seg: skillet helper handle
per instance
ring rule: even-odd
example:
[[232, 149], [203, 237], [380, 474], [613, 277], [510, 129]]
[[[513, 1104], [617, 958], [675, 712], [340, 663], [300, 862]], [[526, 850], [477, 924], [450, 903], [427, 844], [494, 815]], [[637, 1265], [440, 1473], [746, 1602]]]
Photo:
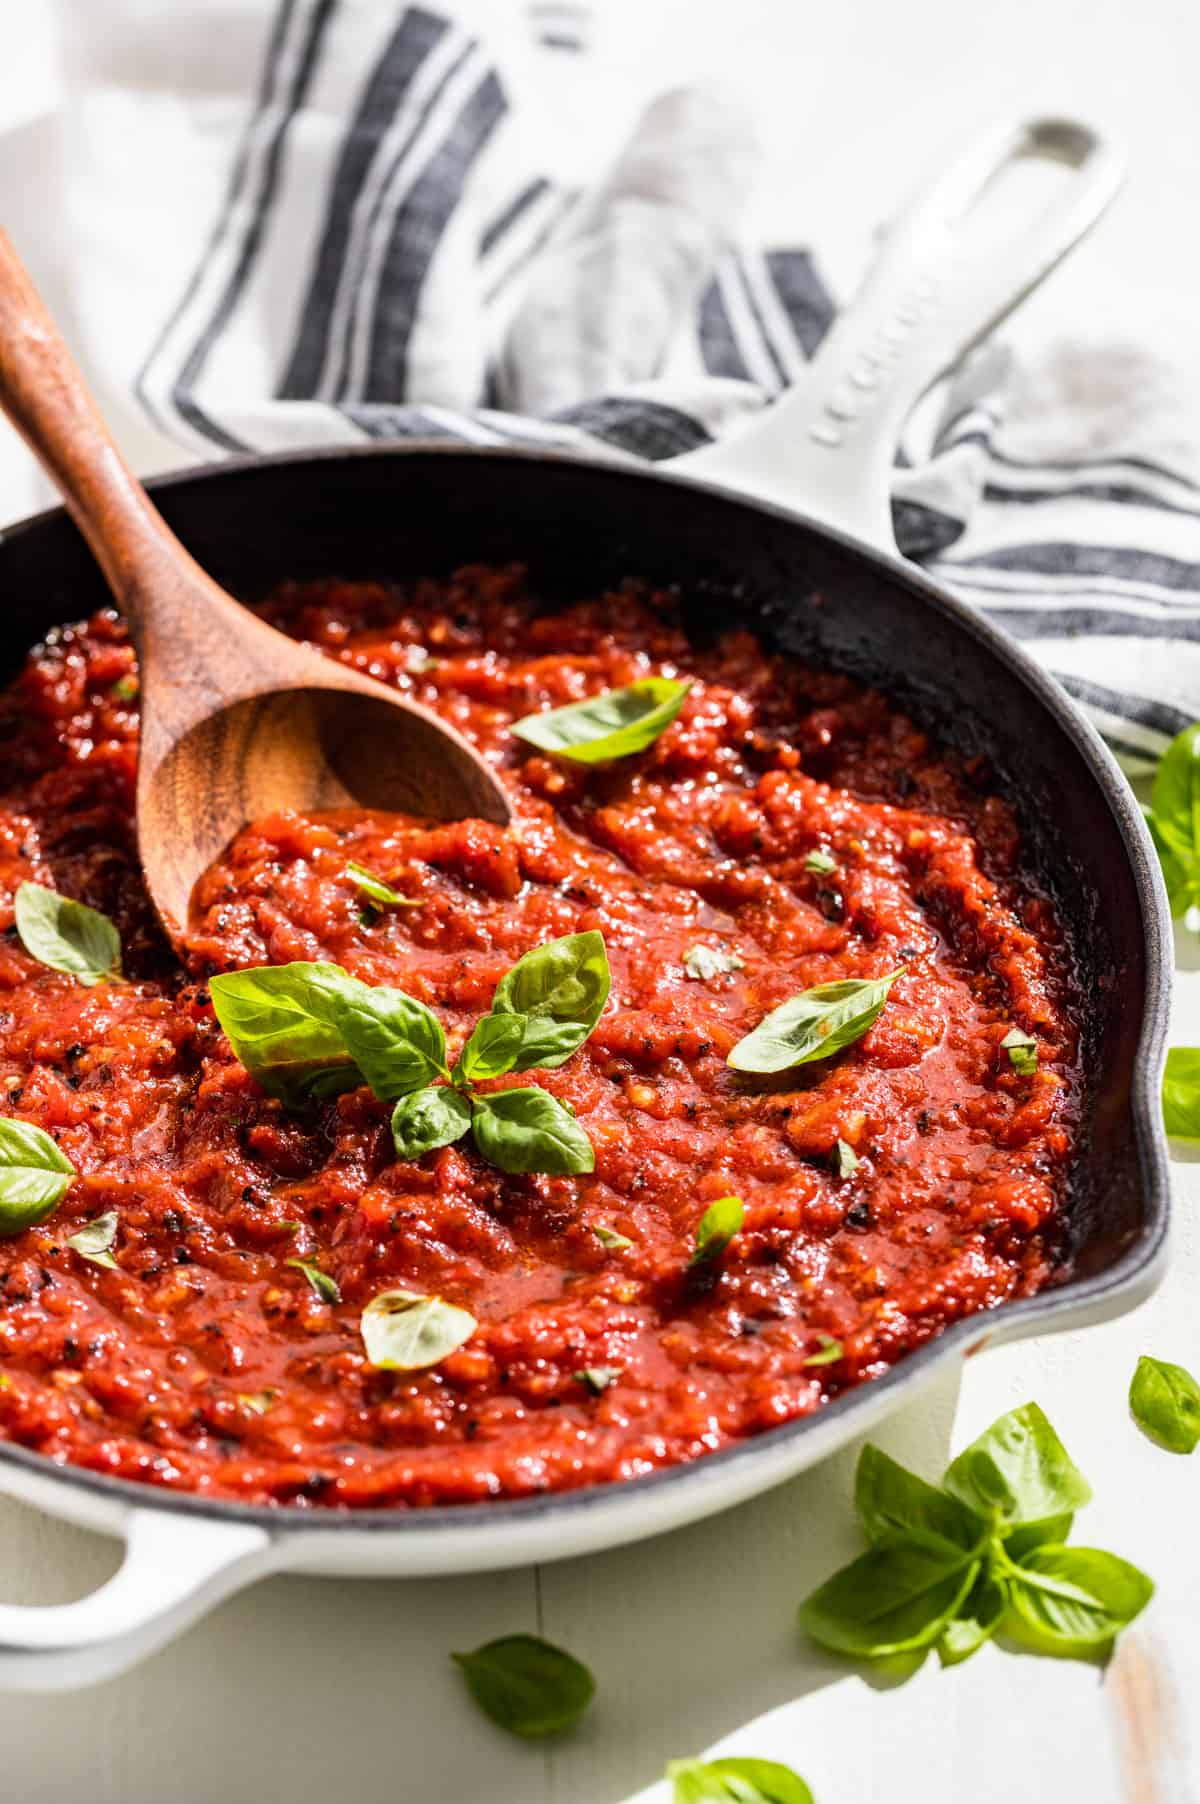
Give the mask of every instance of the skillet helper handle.
[[[995, 125], [936, 173], [889, 229], [884, 247], [852, 303], [839, 315], [802, 380], [752, 422], [718, 442], [672, 460], [671, 468], [796, 510], [894, 552], [889, 479], [900, 434], [912, 409], [929, 388], [1038, 284], [1101, 216], [1124, 179], [1125, 152], [1087, 124], [1067, 119], [1041, 118]], [[1051, 198], [1015, 230], [992, 217], [987, 190], [1003, 171], [1024, 157], [1064, 164]]]
[[65, 1604], [45, 1606], [0, 1604], [0, 1691], [42, 1692], [74, 1689], [116, 1676], [176, 1635], [224, 1598], [270, 1568], [277, 1547], [266, 1530], [253, 1524], [227, 1524], [181, 1513], [135, 1508], [128, 1512], [123, 1529], [127, 1549], [121, 1567], [108, 1581], [86, 1597]]

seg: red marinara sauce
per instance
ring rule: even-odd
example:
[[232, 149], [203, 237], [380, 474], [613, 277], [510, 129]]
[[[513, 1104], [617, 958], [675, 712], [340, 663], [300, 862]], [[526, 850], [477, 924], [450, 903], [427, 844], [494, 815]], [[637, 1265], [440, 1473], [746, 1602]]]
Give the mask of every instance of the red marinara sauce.
[[[943, 755], [878, 693], [770, 653], [747, 631], [689, 644], [672, 598], [633, 587], [551, 613], [538, 605], [519, 570], [467, 568], [445, 584], [284, 586], [263, 610], [278, 626], [434, 706], [503, 769], [517, 803], [512, 829], [362, 816], [264, 819], [247, 829], [199, 887], [186, 969], [162, 943], [140, 881], [132, 831], [137, 714], [132, 650], [111, 613], [50, 635], [0, 702], [0, 1111], [51, 1131], [81, 1174], [52, 1218], [0, 1244], [0, 1434], [91, 1470], [250, 1503], [405, 1506], [509, 1497], [646, 1474], [801, 1416], [889, 1367], [953, 1321], [1044, 1285], [1065, 1268], [1064, 1189], [1081, 1102], [1073, 960], [1046, 896], [1022, 864], [1014, 816], [982, 771]], [[298, 1116], [266, 1097], [229, 1052], [204, 985], [215, 971], [319, 958], [418, 996], [440, 1014], [453, 1053], [516, 957], [550, 937], [601, 929], [614, 975], [610, 1003], [586, 1045], [558, 1070], [524, 1076], [572, 1105], [596, 1148], [594, 1176], [504, 1176], [464, 1142], [404, 1163], [394, 1156], [386, 1106], [359, 1089]], [[508, 732], [514, 719], [655, 673], [695, 679], [680, 717], [648, 751], [605, 768], [575, 766], [538, 753]], [[841, 1055], [762, 1079], [737, 1075], [725, 1055], [767, 1012], [803, 988], [838, 977], [878, 975], [905, 966], [876, 1025]], [[120, 926], [129, 984], [87, 987], [34, 963], [12, 932], [12, 893], [30, 878], [99, 907]], [[393, 1286], [438, 1293], [479, 1319], [475, 1336], [432, 1371], [392, 1374], [367, 1365], [358, 1318], [372, 1296]], [[718, 1262], [689, 1273], [696, 1224], [709, 1202], [731, 1193], [745, 1199], [745, 1225]], [[115, 1271], [89, 1264], [64, 1243], [83, 1221], [118, 1213]], [[347, 863], [365, 864], [420, 906], [365, 917]], [[1013, 1025], [1037, 1037], [1038, 1071], [1019, 1076], [999, 1042]], [[335, 1277], [343, 1301], [324, 1304], [289, 1260], [302, 1255]], [[576, 1375], [598, 1366], [620, 1374], [597, 1396]], [[858, 1157], [844, 1177], [830, 1155], [841, 1138]], [[814, 850], [835, 860], [833, 873], [808, 868]], [[842, 1356], [809, 1364], [834, 1339]], [[632, 1243], [606, 1248], [600, 1226]]]

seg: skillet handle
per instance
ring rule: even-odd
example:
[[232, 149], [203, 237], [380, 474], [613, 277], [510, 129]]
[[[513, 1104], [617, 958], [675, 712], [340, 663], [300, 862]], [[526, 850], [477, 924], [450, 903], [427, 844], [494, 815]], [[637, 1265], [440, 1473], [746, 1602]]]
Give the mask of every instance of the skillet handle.
[[[839, 316], [802, 381], [745, 427], [718, 442], [674, 459], [669, 467], [806, 513], [882, 548], [895, 550], [890, 507], [890, 478], [897, 443], [909, 413], [928, 388], [1041, 281], [1102, 214], [1124, 179], [1125, 151], [1085, 124], [1063, 118], [998, 123], [932, 177], [889, 230], [884, 247], [854, 300]], [[1003, 225], [991, 186], [1000, 174], [1025, 157], [1063, 163], [1051, 199], [1016, 227]]]
[[116, 1676], [173, 1637], [224, 1598], [270, 1568], [276, 1549], [269, 1532], [255, 1525], [231, 1524], [160, 1510], [134, 1508], [124, 1518], [125, 1559], [113, 1577], [90, 1595], [66, 1604], [47, 1606], [0, 1604], [0, 1690], [36, 1692], [74, 1689]]

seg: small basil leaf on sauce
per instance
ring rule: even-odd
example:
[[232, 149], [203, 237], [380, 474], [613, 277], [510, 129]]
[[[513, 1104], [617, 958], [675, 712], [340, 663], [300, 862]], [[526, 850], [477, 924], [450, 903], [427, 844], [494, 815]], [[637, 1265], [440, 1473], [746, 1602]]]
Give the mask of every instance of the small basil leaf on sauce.
[[576, 762], [590, 764], [624, 757], [644, 750], [656, 740], [677, 717], [691, 685], [685, 681], [654, 677], [548, 711], [530, 715], [514, 723], [511, 730], [516, 736], [541, 749]]
[[748, 1757], [728, 1757], [710, 1761], [678, 1760], [668, 1763], [665, 1775], [673, 1784], [673, 1804], [814, 1804], [810, 1787], [789, 1767], [777, 1762]]
[[118, 1225], [118, 1216], [116, 1210], [106, 1212], [84, 1224], [73, 1234], [67, 1237], [66, 1244], [81, 1256], [96, 1265], [113, 1269], [119, 1269], [111, 1249], [114, 1243]]
[[526, 1017], [518, 1014], [489, 1014], [480, 1018], [464, 1046], [452, 1073], [453, 1081], [471, 1083], [500, 1076], [513, 1069], [520, 1051], [527, 1024]]
[[278, 1390], [271, 1388], [266, 1388], [253, 1393], [237, 1393], [237, 1400], [243, 1407], [258, 1415], [265, 1415], [273, 1406], [278, 1396]]
[[934, 1547], [905, 1542], [869, 1551], [839, 1571], [805, 1600], [800, 1609], [800, 1624], [816, 1641], [835, 1651], [859, 1657], [882, 1658], [929, 1646], [958, 1612], [980, 1573], [979, 1562], [957, 1547]]
[[341, 1292], [336, 1280], [313, 1262], [299, 1257], [291, 1257], [284, 1263], [301, 1271], [315, 1294], [320, 1300], [328, 1304], [338, 1304], [341, 1300]]
[[475, 1098], [472, 1125], [476, 1145], [484, 1158], [503, 1172], [562, 1175], [594, 1171], [594, 1153], [589, 1138], [576, 1119], [553, 1095], [539, 1088], [520, 1088], [501, 1091]]
[[380, 1101], [391, 1101], [422, 1088], [438, 1076], [447, 1077], [445, 1036], [438, 1018], [426, 1005], [399, 990], [384, 986], [372, 987], [350, 979], [340, 993], [335, 1011], [336, 1024], [354, 1064]]
[[1181, 1140], [1200, 1141], [1200, 1048], [1173, 1047], [1168, 1051], [1162, 1086], [1162, 1098], [1165, 1129], [1170, 1136]]
[[980, 1516], [1007, 1524], [1039, 1522], [1056, 1515], [1072, 1512], [1088, 1502], [1092, 1492], [1038, 1405], [1031, 1402], [1001, 1417], [951, 1463], [943, 1479], [944, 1488]]
[[744, 1204], [738, 1196], [727, 1196], [714, 1201], [705, 1212], [697, 1225], [693, 1252], [689, 1261], [689, 1269], [717, 1260], [744, 1224]]
[[869, 1541], [879, 1547], [907, 1541], [941, 1549], [949, 1547], [968, 1553], [978, 1551], [987, 1526], [974, 1512], [950, 1494], [931, 1485], [869, 1442], [861, 1452], [856, 1471], [855, 1508]]
[[1009, 1624], [1036, 1651], [1063, 1657], [1094, 1657], [1106, 1654], [1117, 1632], [1137, 1616], [1153, 1596], [1153, 1582], [1135, 1566], [1104, 1550], [1081, 1547], [1042, 1546], [1032, 1549], [1008, 1576], [1012, 1602]]
[[76, 1175], [74, 1168], [52, 1137], [42, 1129], [22, 1121], [0, 1118], [0, 1237], [10, 1237], [43, 1220], [58, 1206]]
[[345, 868], [345, 875], [354, 883], [358, 896], [380, 909], [415, 907], [423, 906], [423, 899], [405, 897], [393, 889], [390, 885], [363, 866], [351, 861]]
[[1021, 1076], [1032, 1076], [1038, 1071], [1038, 1047], [1035, 1039], [1017, 1027], [1012, 1027], [1000, 1042], [1001, 1047], [1007, 1050], [1010, 1063], [1014, 1071]]
[[818, 985], [792, 998], [773, 1011], [733, 1048], [726, 1061], [732, 1069], [752, 1073], [772, 1073], [834, 1055], [862, 1037], [880, 1015], [892, 984], [901, 973], [903, 966], [879, 979], [846, 979]]
[[834, 873], [838, 867], [835, 859], [827, 852], [821, 849], [815, 849], [805, 857], [805, 870], [813, 874], [828, 875]]
[[820, 1367], [835, 1363], [843, 1358], [844, 1350], [842, 1342], [834, 1337], [822, 1336], [822, 1344], [818, 1350], [804, 1359], [802, 1363], [805, 1368]]
[[1200, 1386], [1190, 1372], [1182, 1366], [1143, 1355], [1139, 1359], [1130, 1387], [1129, 1402], [1134, 1420], [1147, 1436], [1166, 1449], [1179, 1454], [1190, 1454], [1200, 1440]]
[[1200, 722], [1187, 727], [1174, 739], [1161, 758], [1155, 774], [1147, 819], [1161, 862], [1172, 913], [1187, 918], [1188, 927], [1198, 924], [1190, 917], [1200, 903]]
[[117, 679], [110, 687], [108, 693], [113, 699], [125, 702], [135, 699], [139, 691], [138, 679], [131, 674]]
[[492, 1015], [517, 1015], [525, 1018], [524, 1036], [513, 1068], [520, 1072], [535, 1067], [550, 1069], [560, 1066], [590, 1036], [603, 1010], [611, 988], [611, 976], [603, 934], [594, 930], [555, 939], [532, 949], [509, 970], [496, 987], [491, 1006]]
[[610, 1366], [588, 1367], [573, 1373], [574, 1378], [595, 1396], [599, 1396], [614, 1384], [622, 1376], [622, 1369]]
[[738, 953], [700, 943], [688, 948], [684, 953], [682, 962], [686, 976], [697, 981], [708, 981], [715, 977], [744, 969], [744, 962]]
[[585, 1712], [595, 1693], [595, 1681], [586, 1667], [566, 1651], [534, 1635], [516, 1634], [494, 1640], [469, 1653], [455, 1653], [451, 1656], [461, 1670], [472, 1697], [486, 1715], [507, 1731], [527, 1739], [539, 1739], [566, 1730]]
[[16, 891], [14, 908], [17, 931], [25, 950], [38, 962], [60, 972], [71, 974], [88, 988], [104, 981], [121, 981], [121, 945], [116, 927], [102, 914], [88, 906], [35, 883], [23, 882]]
[[361, 1313], [360, 1329], [369, 1364], [380, 1370], [415, 1371], [435, 1366], [465, 1343], [476, 1331], [479, 1322], [466, 1311], [435, 1296], [395, 1288], [376, 1295]]
[[467, 1132], [471, 1125], [471, 1104], [453, 1088], [439, 1086], [419, 1090], [401, 1098], [397, 1103], [391, 1118], [391, 1128], [397, 1157], [414, 1161], [425, 1153], [456, 1142]]
[[601, 1222], [593, 1230], [597, 1238], [605, 1249], [618, 1251], [627, 1250], [633, 1246], [636, 1242]]
[[832, 1159], [833, 1168], [837, 1176], [844, 1178], [851, 1176], [857, 1169], [860, 1162], [856, 1153], [849, 1143], [839, 1137], [833, 1150]]
[[300, 961], [280, 966], [256, 967], [212, 977], [208, 986], [215, 1013], [236, 1057], [267, 1092], [294, 1108], [359, 1085], [363, 1079], [345, 1042], [340, 1024], [343, 999], [355, 981], [339, 966], [327, 963]]
[[1006, 1583], [986, 1571], [977, 1580], [958, 1612], [944, 1627], [937, 1644], [938, 1655], [943, 1666], [955, 1665], [970, 1657], [996, 1632], [1009, 1610], [1009, 1595]]

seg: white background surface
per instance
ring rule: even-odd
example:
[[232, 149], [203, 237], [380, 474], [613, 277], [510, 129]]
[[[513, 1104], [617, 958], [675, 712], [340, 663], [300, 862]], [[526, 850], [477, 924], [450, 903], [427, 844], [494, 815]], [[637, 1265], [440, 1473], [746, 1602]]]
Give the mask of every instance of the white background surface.
[[[1115, 1549], [1149, 1569], [1160, 1591], [1107, 1672], [987, 1649], [966, 1666], [942, 1673], [933, 1661], [903, 1686], [870, 1680], [823, 1659], [796, 1634], [795, 1603], [858, 1545], [848, 1502], [856, 1448], [748, 1507], [640, 1547], [515, 1575], [419, 1583], [276, 1579], [238, 1597], [131, 1675], [72, 1698], [0, 1698], [0, 1797], [32, 1804], [247, 1804], [264, 1797], [377, 1804], [612, 1804], [655, 1780], [666, 1760], [728, 1738], [732, 1750], [787, 1759], [807, 1776], [820, 1804], [863, 1804], [880, 1796], [936, 1804], [1088, 1799], [1088, 1804], [1180, 1804], [1200, 1797], [1199, 1460], [1172, 1459], [1140, 1438], [1125, 1416], [1124, 1393], [1140, 1350], [1200, 1367], [1200, 1168], [1176, 1163], [1176, 1232], [1169, 1276], [1159, 1296], [1133, 1316], [1105, 1327], [990, 1353], [891, 1422], [874, 1438], [933, 1477], [955, 1447], [1012, 1404], [1036, 1397], [1097, 1490], [1076, 1537]], [[1083, 110], [1126, 134], [1135, 156], [1129, 188], [1059, 290], [1090, 311], [1134, 290], [1148, 334], [1165, 302], [1200, 300], [1195, 198], [1200, 190], [1200, 9], [1190, 0], [1011, 0], [1003, 7], [937, 0], [853, 0], [820, 8], [783, 0], [648, 0], [606, 8], [601, 33], [610, 68], [627, 67], [629, 96], [707, 68], [755, 95], [771, 158], [760, 223], [786, 239], [813, 185], [835, 186], [854, 231], [884, 216], [934, 149], [973, 123], [1008, 108]], [[56, 137], [40, 14], [10, 3], [0, 95], [0, 212], [55, 307], [69, 311], [51, 196]], [[601, 1694], [584, 1727], [555, 1747], [533, 1749], [507, 1740], [466, 1703], [447, 1651], [523, 1628], [565, 1643], [597, 1672]], [[0, 1502], [0, 1595], [12, 1601], [60, 1601], [88, 1590], [114, 1567], [113, 1545]], [[0, 436], [0, 521], [26, 513], [42, 496], [19, 446]], [[1200, 975], [1179, 977], [1174, 1040], [1200, 1042]]]

